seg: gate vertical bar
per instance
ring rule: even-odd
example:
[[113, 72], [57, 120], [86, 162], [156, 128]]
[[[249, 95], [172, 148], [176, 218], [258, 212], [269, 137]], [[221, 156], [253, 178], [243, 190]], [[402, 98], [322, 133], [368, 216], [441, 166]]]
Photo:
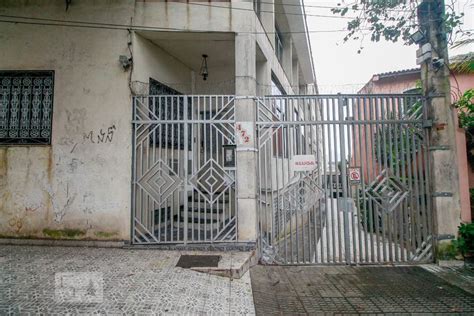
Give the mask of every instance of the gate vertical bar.
[[[345, 140], [345, 123], [339, 123], [340, 146], [341, 160], [341, 176], [343, 201], [342, 210], [343, 214], [344, 244], [344, 250], [345, 254], [344, 256], [346, 264], [350, 264], [351, 262], [350, 244], [349, 227], [349, 211], [347, 185], [346, 145]], [[338, 116], [339, 121], [341, 122], [345, 120], [344, 111], [344, 107], [348, 104], [345, 104], [346, 99], [341, 95], [339, 95], [338, 100], [339, 111]], [[339, 210], [337, 210], [337, 215], [339, 218]]]
[[[132, 188], [131, 205], [132, 209], [131, 224], [131, 239], [134, 243], [136, 239], [135, 231], [136, 203], [136, 192], [137, 188], [136, 181], [136, 143], [137, 127], [138, 123], [133, 123], [132, 134], [132, 170], [131, 174], [132, 178]], [[137, 116], [136, 114], [137, 110], [137, 97], [133, 97], [132, 120], [136, 120]]]
[[[188, 210], [189, 212], [188, 201], [188, 187], [189, 189], [188, 180], [189, 176], [188, 175], [189, 146], [188, 141], [188, 136], [189, 131], [188, 124], [189, 117], [188, 116], [188, 99], [185, 95], [183, 98], [183, 120], [184, 128], [183, 132], [184, 136], [184, 148], [183, 153], [184, 157], [183, 161], [184, 177], [183, 199], [184, 205], [184, 212], [183, 225], [184, 223], [183, 240], [184, 244], [187, 244], [188, 240], [188, 227], [189, 217]], [[179, 224], [178, 226], [178, 233], [179, 231]], [[180, 213], [180, 210], [177, 211]]]

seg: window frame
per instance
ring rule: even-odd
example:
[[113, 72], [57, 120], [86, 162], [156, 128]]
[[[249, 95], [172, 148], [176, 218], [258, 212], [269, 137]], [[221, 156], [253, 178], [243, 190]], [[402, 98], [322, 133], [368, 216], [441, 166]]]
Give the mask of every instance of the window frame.
[[[42, 131], [48, 131], [48, 135], [43, 137], [21, 136], [20, 135], [13, 137], [9, 136], [5, 137], [0, 137], [0, 147], [7, 146], [50, 146], [52, 142], [54, 110], [55, 80], [55, 70], [10, 70], [0, 69], [0, 103], [1, 105], [6, 91], [3, 85], [5, 78], [22, 78], [22, 83], [20, 86], [20, 95], [18, 109], [18, 133], [20, 133], [22, 124], [26, 124], [22, 120], [22, 103], [25, 96], [23, 80], [30, 77], [33, 80], [40, 77], [46, 79], [50, 79], [51, 83], [45, 90], [43, 86], [40, 91], [41, 99], [38, 111], [43, 112], [38, 124], [39, 126], [38, 132], [41, 136]], [[29, 97], [27, 130], [29, 134], [33, 131], [31, 120], [32, 116], [34, 91], [34, 84], [32, 81]], [[5, 129], [9, 134], [11, 121], [11, 96], [8, 100], [8, 105], [6, 111], [6, 125]], [[45, 109], [44, 105], [45, 95], [50, 98], [49, 102], [48, 117], [44, 117]], [[9, 87], [9, 94], [11, 95], [13, 82]], [[45, 119], [48, 119], [47, 125], [43, 124]]]

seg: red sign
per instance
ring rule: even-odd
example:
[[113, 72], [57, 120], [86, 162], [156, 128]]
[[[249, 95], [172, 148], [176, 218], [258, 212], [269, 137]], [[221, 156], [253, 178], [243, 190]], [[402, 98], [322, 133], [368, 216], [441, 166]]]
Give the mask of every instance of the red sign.
[[349, 169], [348, 167], [348, 172], [349, 180], [350, 184], [360, 184], [361, 182], [361, 168], [359, 167], [350, 167]]

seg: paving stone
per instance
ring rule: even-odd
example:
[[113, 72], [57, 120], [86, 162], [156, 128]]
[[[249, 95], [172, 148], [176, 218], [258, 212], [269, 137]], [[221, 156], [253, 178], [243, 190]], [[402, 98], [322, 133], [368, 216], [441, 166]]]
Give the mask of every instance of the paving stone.
[[[187, 315], [255, 315], [249, 272], [245, 274], [239, 279], [232, 279], [175, 267], [182, 252], [165, 250], [147, 250], [98, 248], [23, 246], [14, 246], [0, 245], [1, 260], [0, 265], [0, 315], [72, 314], [77, 315], [168, 315], [172, 314]], [[68, 286], [80, 293], [85, 288], [69, 284], [58, 284], [56, 277], [58, 273], [74, 273], [88, 281], [87, 276], [91, 276], [91, 281], [98, 277], [102, 279], [101, 287], [92, 282], [87, 290], [92, 290], [91, 294], [79, 296], [79, 301], [72, 301]], [[94, 298], [97, 292], [103, 293], [98, 302], [93, 300], [88, 303], [83, 298]], [[65, 291], [57, 292], [58, 286]]]
[[405, 315], [409, 314], [470, 315], [474, 314], [474, 295], [446, 282], [442, 279], [420, 267], [327, 267], [261, 266], [251, 268], [251, 277], [255, 308], [257, 315], [293, 315], [297, 314], [316, 315], [349, 315], [354, 314], [371, 315]]

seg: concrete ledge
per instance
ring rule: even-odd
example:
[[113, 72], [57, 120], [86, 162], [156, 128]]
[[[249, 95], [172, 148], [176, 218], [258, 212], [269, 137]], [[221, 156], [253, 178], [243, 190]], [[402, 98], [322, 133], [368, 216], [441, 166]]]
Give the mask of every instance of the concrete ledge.
[[438, 265], [441, 267], [463, 267], [464, 265], [464, 261], [462, 260], [438, 260]]
[[230, 263], [230, 266], [221, 265], [218, 267], [207, 267], [191, 268], [191, 270], [220, 276], [225, 277], [232, 279], [240, 279], [250, 268], [258, 263], [257, 260], [256, 251], [254, 251], [247, 253], [243, 260], [237, 260]]
[[221, 252], [234, 251], [252, 251], [256, 250], [256, 242], [230, 242], [226, 243], [212, 243], [186, 244], [128, 244], [124, 246], [125, 248], [138, 249], [152, 249], [169, 250], [192, 251], [217, 251]]
[[0, 238], [0, 244], [5, 245], [22, 245], [45, 246], [55, 246], [78, 247], [87, 247], [110, 248], [123, 248], [126, 243], [125, 241], [108, 241], [86, 240], [64, 240], [42, 239], [36, 239], [4, 238]]

